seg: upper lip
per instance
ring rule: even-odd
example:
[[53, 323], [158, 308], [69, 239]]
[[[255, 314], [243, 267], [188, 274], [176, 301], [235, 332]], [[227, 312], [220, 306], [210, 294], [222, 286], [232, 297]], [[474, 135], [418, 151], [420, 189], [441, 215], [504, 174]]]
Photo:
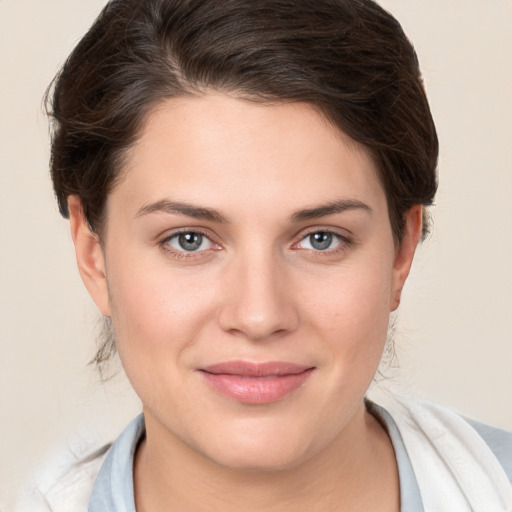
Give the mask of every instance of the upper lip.
[[200, 368], [201, 371], [213, 374], [218, 374], [237, 375], [249, 377], [258, 377], [279, 376], [299, 374], [305, 371], [313, 368], [312, 366], [302, 365], [289, 362], [278, 361], [262, 362], [263, 363], [244, 361], [228, 361], [215, 364]]

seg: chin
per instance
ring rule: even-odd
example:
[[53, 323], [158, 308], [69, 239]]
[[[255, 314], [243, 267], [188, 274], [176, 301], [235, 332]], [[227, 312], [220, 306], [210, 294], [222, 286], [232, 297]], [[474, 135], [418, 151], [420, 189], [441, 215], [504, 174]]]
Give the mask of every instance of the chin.
[[302, 450], [299, 451], [272, 447], [267, 446], [261, 447], [238, 447], [234, 450], [227, 450], [224, 445], [224, 449], [218, 454], [212, 454], [211, 459], [214, 463], [230, 470], [242, 473], [270, 473], [290, 470], [296, 468], [307, 458]]
[[215, 443], [210, 441], [204, 448], [203, 454], [216, 464], [232, 470], [243, 472], [268, 472], [288, 470], [298, 466], [314, 452], [315, 440], [307, 438], [299, 429], [288, 428], [284, 425], [269, 425], [267, 421], [261, 425], [253, 424], [239, 425], [235, 428], [225, 430], [223, 434], [216, 436]]

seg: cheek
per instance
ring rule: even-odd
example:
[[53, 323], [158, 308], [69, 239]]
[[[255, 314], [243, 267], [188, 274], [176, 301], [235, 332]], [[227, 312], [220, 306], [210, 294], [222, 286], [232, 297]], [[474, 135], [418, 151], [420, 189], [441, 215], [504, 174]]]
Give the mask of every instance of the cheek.
[[322, 288], [318, 287], [313, 294], [309, 293], [304, 295], [309, 296], [310, 308], [324, 325], [336, 330], [342, 326], [352, 332], [370, 330], [375, 323], [389, 318], [389, 302], [392, 280], [391, 264], [374, 263], [373, 265], [368, 264], [354, 265], [346, 268], [339, 272], [333, 272], [329, 279], [325, 279]]
[[323, 338], [328, 348], [333, 364], [344, 368], [343, 373], [367, 372], [371, 373], [378, 365], [386, 341], [389, 321], [389, 302], [392, 280], [392, 263], [390, 259], [383, 261], [375, 260], [348, 267], [339, 272], [334, 272], [330, 279], [325, 279], [323, 289], [315, 288], [315, 293], [302, 293], [307, 298], [304, 302], [312, 330], [323, 333]]
[[126, 368], [130, 363], [130, 359], [157, 360], [165, 353], [173, 353], [173, 360], [194, 341], [205, 322], [210, 318], [213, 305], [211, 288], [205, 284], [200, 272], [192, 279], [183, 272], [171, 271], [168, 265], [154, 262], [135, 253], [125, 258], [117, 258], [115, 267], [108, 278], [113, 324], [120, 355]]
[[186, 386], [189, 371], [188, 354], [193, 353], [205, 325], [211, 317], [211, 302], [207, 288], [200, 288], [185, 282], [177, 276], [169, 277], [172, 273], [159, 271], [155, 268], [133, 265], [133, 270], [127, 272], [121, 267], [111, 276], [110, 289], [112, 304], [112, 320], [118, 352], [124, 371], [142, 402], [153, 410], [165, 411], [173, 404], [171, 408], [178, 412], [181, 398], [184, 403], [193, 403], [194, 399], [191, 389]]

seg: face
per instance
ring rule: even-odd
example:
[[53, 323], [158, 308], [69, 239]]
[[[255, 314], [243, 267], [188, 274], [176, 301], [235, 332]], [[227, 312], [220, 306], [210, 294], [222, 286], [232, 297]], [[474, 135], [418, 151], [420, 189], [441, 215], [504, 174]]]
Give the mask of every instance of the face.
[[127, 155], [123, 176], [108, 198], [107, 225], [102, 248], [90, 237], [88, 243], [79, 242], [85, 227], [72, 203], [72, 225], [83, 278], [100, 309], [112, 318], [120, 356], [127, 374], [144, 405], [148, 438], [183, 446], [222, 465], [237, 468], [287, 468], [315, 456], [342, 437], [362, 409], [362, 399], [376, 371], [385, 344], [390, 310], [394, 309], [409, 268], [421, 223], [421, 209], [409, 212], [403, 244], [398, 248], [393, 241], [385, 196], [373, 162], [362, 147], [325, 121], [311, 106], [303, 104], [261, 105], [214, 94], [201, 97], [168, 100], [149, 116], [139, 140]]

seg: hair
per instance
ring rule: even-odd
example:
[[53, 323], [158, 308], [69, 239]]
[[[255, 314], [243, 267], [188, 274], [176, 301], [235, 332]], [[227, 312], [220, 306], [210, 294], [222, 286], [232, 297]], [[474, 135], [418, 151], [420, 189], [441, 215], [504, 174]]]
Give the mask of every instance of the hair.
[[[371, 0], [131, 0], [111, 0], [70, 55], [46, 95], [47, 111], [53, 122], [51, 158], [51, 175], [61, 214], [69, 218], [67, 200], [69, 195], [79, 196], [89, 226], [100, 238], [106, 222], [105, 201], [123, 171], [123, 157], [137, 139], [148, 113], [166, 99], [187, 95], [203, 95], [212, 90], [263, 103], [305, 102], [313, 105], [335, 126], [366, 147], [375, 162], [387, 199], [391, 227], [396, 242], [402, 239], [404, 213], [415, 205], [431, 206], [437, 187], [438, 140], [424, 89], [416, 53], [397, 20]], [[98, 352], [105, 361], [115, 349], [111, 335]], [[423, 235], [428, 232], [428, 218], [424, 216]]]

